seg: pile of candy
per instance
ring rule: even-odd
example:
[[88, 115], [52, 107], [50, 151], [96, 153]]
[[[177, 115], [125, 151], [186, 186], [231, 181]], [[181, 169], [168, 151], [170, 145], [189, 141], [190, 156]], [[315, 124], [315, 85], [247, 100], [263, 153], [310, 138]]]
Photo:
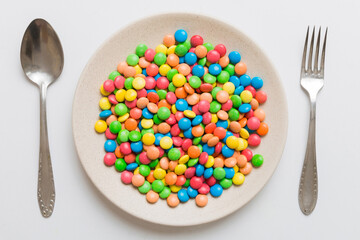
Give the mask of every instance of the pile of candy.
[[195, 35], [188, 40], [186, 31], [179, 29], [172, 35], [166, 35], [162, 43], [153, 50], [142, 44], [137, 46], [135, 54], [128, 55], [125, 62], [121, 62], [102, 85], [100, 90], [103, 97], [99, 104], [101, 109], [100, 118], [95, 125], [95, 130], [106, 135], [104, 163], [108, 166], [114, 166], [121, 174], [121, 181], [125, 184], [131, 184], [138, 188], [139, 192], [145, 194], [148, 202], [155, 203], [159, 198], [166, 199], [169, 206], [175, 207], [181, 202], [186, 202], [193, 197], [198, 207], [204, 207], [208, 201], [207, 193], [218, 198], [224, 190], [234, 185], [241, 185], [253, 167], [261, 166], [264, 160], [261, 154], [254, 154], [247, 146], [258, 146], [261, 141], [260, 137], [268, 133], [268, 125], [264, 122], [265, 112], [258, 107], [268, 99], [266, 93], [260, 89], [263, 85], [262, 78], [246, 76], [247, 66], [242, 60], [239, 52], [233, 51], [226, 55], [226, 48], [222, 43], [214, 46], [210, 43], [204, 43], [201, 36]]

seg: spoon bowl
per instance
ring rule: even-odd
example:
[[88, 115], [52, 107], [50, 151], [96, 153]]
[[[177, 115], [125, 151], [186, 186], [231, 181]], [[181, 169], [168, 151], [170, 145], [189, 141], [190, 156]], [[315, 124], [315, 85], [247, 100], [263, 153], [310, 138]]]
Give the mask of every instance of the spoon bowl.
[[51, 216], [53, 211], [55, 200], [55, 190], [51, 160], [48, 139], [46, 112], [46, 95], [47, 87], [59, 77], [62, 71], [64, 63], [64, 59], [63, 50], [59, 39], [56, 33], [49, 23], [42, 19], [35, 19], [29, 25], [24, 34], [21, 46], [20, 55], [21, 64], [24, 72], [28, 79], [39, 87], [40, 91], [40, 146], [39, 159], [38, 182], [37, 196], [41, 214], [45, 217]]

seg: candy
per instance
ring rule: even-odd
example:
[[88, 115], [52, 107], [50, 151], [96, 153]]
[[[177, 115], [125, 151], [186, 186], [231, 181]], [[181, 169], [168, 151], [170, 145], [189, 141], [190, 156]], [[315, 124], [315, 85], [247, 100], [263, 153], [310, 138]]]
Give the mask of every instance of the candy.
[[193, 199], [198, 207], [207, 206], [209, 193], [214, 197], [219, 197], [225, 190], [233, 185], [241, 185], [254, 167], [260, 167], [264, 161], [262, 155], [253, 153], [247, 146], [256, 147], [261, 143], [261, 136], [268, 134], [269, 128], [265, 121], [265, 113], [260, 106], [267, 101], [267, 94], [263, 90], [264, 82], [261, 77], [247, 75], [247, 66], [241, 59], [240, 53], [232, 50], [228, 55], [224, 44], [212, 45], [197, 34], [189, 38], [186, 30], [180, 29], [173, 34], [166, 35], [161, 43], [152, 49], [141, 43], [137, 46], [134, 53], [127, 56], [126, 61], [120, 62], [100, 86], [101, 97], [99, 102], [100, 112], [99, 119], [95, 124], [95, 132], [105, 133], [106, 139], [104, 146], [105, 153], [103, 161], [106, 166], [114, 166], [121, 175], [120, 179], [125, 184], [132, 184], [140, 193], [145, 194], [148, 203], [156, 203], [159, 198], [165, 199], [170, 207], [175, 207], [181, 203], [185, 203]]

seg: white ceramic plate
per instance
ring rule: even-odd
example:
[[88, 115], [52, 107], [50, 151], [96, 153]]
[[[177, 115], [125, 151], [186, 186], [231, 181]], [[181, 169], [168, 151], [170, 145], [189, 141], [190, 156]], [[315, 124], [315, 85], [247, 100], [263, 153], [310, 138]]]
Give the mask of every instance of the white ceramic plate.
[[[87, 174], [98, 190], [115, 205], [134, 216], [147, 221], [160, 224], [176, 226], [184, 226], [201, 224], [216, 220], [229, 215], [243, 206], [248, 202], [262, 189], [274, 172], [281, 157], [287, 136], [287, 107], [285, 94], [278, 75], [269, 60], [254, 42], [238, 30], [224, 23], [208, 17], [189, 14], [165, 14], [144, 19], [132, 24], [116, 33], [99, 48], [89, 61], [80, 78], [75, 95], [73, 105], [73, 134], [79, 158]], [[104, 134], [97, 134], [94, 130], [94, 123], [99, 119], [98, 115], [100, 111], [98, 103], [101, 96], [99, 90], [101, 84], [116, 67], [119, 62], [125, 60], [127, 55], [134, 52], [137, 44], [143, 43], [150, 47], [154, 48], [160, 43], [166, 34], [174, 33], [179, 28], [185, 29], [189, 36], [197, 34], [201, 35], [205, 41], [214, 44], [223, 43], [228, 51], [237, 50], [241, 53], [242, 59], [247, 65], [250, 77], [259, 76], [264, 80], [264, 89], [268, 95], [268, 100], [262, 107], [266, 112], [266, 121], [270, 127], [268, 135], [262, 138], [262, 144], [253, 151], [263, 155], [265, 159], [264, 164], [259, 168], [252, 171], [241, 186], [233, 186], [225, 191], [217, 200], [209, 195], [209, 201], [207, 206], [203, 208], [197, 207], [194, 200], [181, 204], [175, 208], [168, 207], [166, 201], [161, 199], [154, 205], [147, 203], [145, 196], [139, 193], [137, 189], [131, 186], [123, 184], [120, 180], [120, 173], [116, 171], [114, 167], [106, 167], [103, 162], [104, 151], [103, 147], [105, 139]]]

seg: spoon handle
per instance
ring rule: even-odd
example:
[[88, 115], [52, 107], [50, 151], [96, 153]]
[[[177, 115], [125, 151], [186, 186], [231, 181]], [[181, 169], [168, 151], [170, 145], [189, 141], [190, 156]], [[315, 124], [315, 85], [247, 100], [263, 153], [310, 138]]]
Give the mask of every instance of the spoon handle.
[[53, 211], [55, 200], [55, 191], [53, 175], [50, 153], [49, 149], [48, 136], [47, 126], [46, 109], [46, 97], [47, 85], [43, 83], [40, 87], [40, 145], [39, 160], [38, 183], [38, 187], [37, 191], [38, 199], [39, 206], [43, 217], [50, 217]]

